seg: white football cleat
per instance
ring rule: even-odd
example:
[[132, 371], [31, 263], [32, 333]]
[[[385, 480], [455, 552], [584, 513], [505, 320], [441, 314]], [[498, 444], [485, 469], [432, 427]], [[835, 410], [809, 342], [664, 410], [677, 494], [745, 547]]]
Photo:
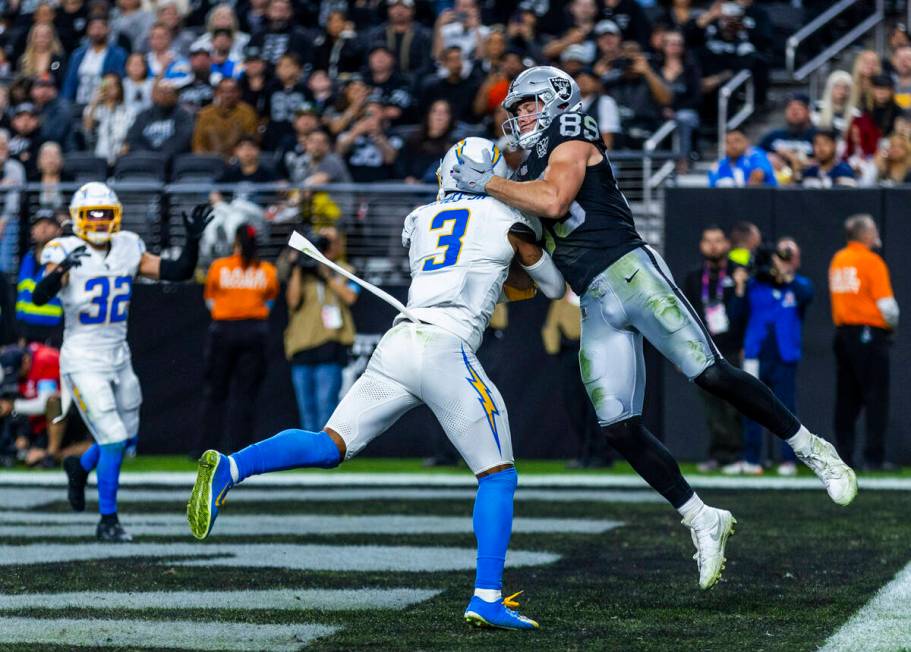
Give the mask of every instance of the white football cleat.
[[816, 474], [824, 484], [831, 499], [837, 504], [846, 506], [852, 502], [857, 493], [857, 482], [855, 473], [839, 456], [833, 444], [813, 434], [810, 447], [802, 451], [795, 450], [796, 456]]
[[727, 539], [734, 534], [733, 525], [737, 522], [729, 511], [705, 506], [693, 519], [692, 523], [681, 522], [691, 529], [691, 536], [697, 550], [693, 557], [697, 562], [699, 573], [699, 585], [702, 590], [706, 590], [715, 585], [720, 578], [725, 566], [726, 559], [724, 555]]

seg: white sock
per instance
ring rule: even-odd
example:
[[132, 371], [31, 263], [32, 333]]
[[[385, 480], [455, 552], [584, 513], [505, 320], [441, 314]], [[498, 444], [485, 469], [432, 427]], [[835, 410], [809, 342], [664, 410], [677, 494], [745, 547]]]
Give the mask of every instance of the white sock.
[[786, 440], [795, 452], [803, 452], [809, 449], [811, 445], [814, 435], [804, 426], [802, 424], [797, 433]]
[[236, 483], [238, 482], [239, 472], [235, 461], [232, 456], [228, 456], [228, 459], [230, 467], [230, 472], [233, 482]]
[[502, 600], [502, 595], [501, 590], [476, 588], [474, 591], [474, 596], [478, 597], [487, 602], [493, 603]]
[[678, 512], [683, 516], [683, 519], [686, 524], [691, 524], [695, 518], [706, 506], [698, 495], [695, 492], [692, 497], [681, 506], [678, 508]]

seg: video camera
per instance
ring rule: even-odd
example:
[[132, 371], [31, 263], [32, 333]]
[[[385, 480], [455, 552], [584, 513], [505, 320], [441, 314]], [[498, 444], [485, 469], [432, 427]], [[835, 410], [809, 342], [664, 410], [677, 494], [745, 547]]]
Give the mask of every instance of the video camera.
[[[325, 255], [329, 249], [331, 244], [329, 238], [314, 232], [310, 232], [306, 236], [313, 244], [319, 252]], [[316, 274], [319, 264], [318, 262], [309, 256], [302, 254], [297, 258], [297, 264], [301, 271]]]
[[751, 274], [756, 280], [770, 284], [775, 284], [779, 282], [774, 271], [774, 257], [778, 257], [782, 262], [790, 262], [793, 253], [791, 249], [786, 247], [776, 247], [774, 243], [764, 242], [758, 247], [754, 253], [751, 261], [750, 270]]

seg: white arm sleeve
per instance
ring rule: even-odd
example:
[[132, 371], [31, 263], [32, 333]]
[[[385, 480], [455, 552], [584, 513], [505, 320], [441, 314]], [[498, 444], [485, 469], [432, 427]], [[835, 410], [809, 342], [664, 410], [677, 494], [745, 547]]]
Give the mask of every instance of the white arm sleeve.
[[31, 399], [27, 399], [19, 398], [14, 400], [14, 411], [20, 415], [29, 416], [38, 416], [45, 413], [48, 399], [54, 395], [54, 391], [46, 389], [42, 389], [37, 396]]
[[898, 305], [894, 297], [880, 298], [876, 303], [877, 307], [882, 315], [885, 322], [893, 329], [897, 328], [899, 322], [900, 310]]
[[522, 267], [529, 275], [544, 295], [550, 299], [561, 299], [565, 293], [565, 281], [562, 275], [547, 252], [542, 252], [542, 256], [537, 262], [530, 266], [522, 265]]

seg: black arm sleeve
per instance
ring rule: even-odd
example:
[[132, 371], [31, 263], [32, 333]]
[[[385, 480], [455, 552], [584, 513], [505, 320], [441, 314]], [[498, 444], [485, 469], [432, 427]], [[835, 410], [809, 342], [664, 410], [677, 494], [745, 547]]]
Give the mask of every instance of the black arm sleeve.
[[36, 285], [32, 293], [32, 303], [38, 306], [45, 305], [55, 297], [62, 287], [62, 278], [67, 271], [58, 266], [55, 270], [45, 275]]
[[160, 264], [159, 279], [169, 281], [183, 281], [192, 278], [194, 272], [198, 262], [199, 252], [199, 239], [187, 239], [186, 243], [180, 255], [177, 259], [161, 259]]

